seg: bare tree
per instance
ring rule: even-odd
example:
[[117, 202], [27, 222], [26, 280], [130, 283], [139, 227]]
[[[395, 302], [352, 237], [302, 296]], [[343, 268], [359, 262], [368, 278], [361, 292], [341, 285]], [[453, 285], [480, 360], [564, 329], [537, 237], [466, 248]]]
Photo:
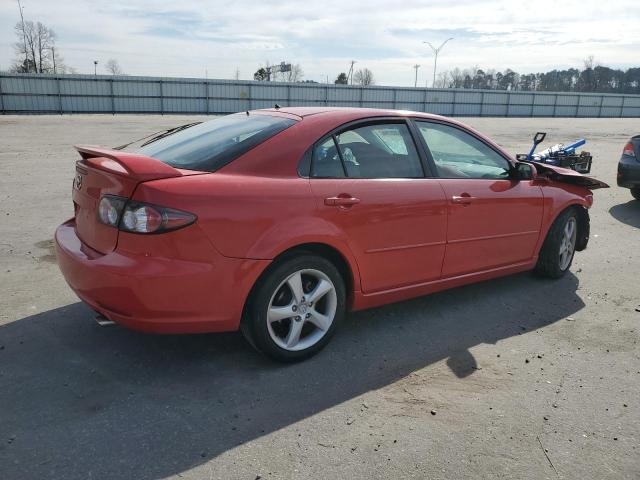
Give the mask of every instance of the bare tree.
[[364, 86], [368, 85], [372, 85], [375, 83], [374, 78], [372, 71], [367, 68], [363, 68], [356, 71], [353, 75], [353, 81], [355, 84]]
[[52, 52], [55, 47], [56, 33], [41, 22], [26, 21], [17, 23], [14, 30], [18, 40], [14, 45], [17, 58], [11, 70], [22, 73], [49, 73], [53, 72]]
[[450, 81], [446, 88], [462, 88], [466, 72], [457, 67], [449, 71]]
[[595, 62], [595, 58], [594, 55], [590, 55], [584, 59], [583, 62], [584, 68], [585, 70], [592, 69], [599, 65]]
[[584, 66], [584, 70], [581, 72], [577, 81], [577, 90], [587, 92], [592, 92], [597, 90], [597, 81], [595, 73], [595, 69], [600, 65], [595, 61], [594, 55], [589, 55], [583, 62]]
[[50, 29], [40, 22], [37, 22], [35, 26], [35, 36], [34, 40], [38, 63], [38, 69], [39, 73], [44, 73], [53, 69], [53, 64], [51, 55], [52, 49], [55, 45], [55, 41], [56, 35], [54, 31]]
[[437, 74], [437, 78], [433, 87], [434, 88], [450, 88], [449, 76], [449, 72], [440, 72]]
[[115, 76], [116, 75], [123, 75], [123, 72], [120, 66], [118, 61], [115, 59], [110, 59], [106, 62], [105, 67], [105, 69], [110, 73]]

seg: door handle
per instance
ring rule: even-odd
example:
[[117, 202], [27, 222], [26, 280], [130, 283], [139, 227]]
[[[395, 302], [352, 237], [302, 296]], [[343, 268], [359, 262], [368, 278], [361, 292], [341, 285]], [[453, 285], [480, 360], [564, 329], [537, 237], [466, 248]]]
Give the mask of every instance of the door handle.
[[360, 199], [347, 194], [343, 194], [333, 197], [329, 197], [324, 199], [324, 204], [328, 206], [334, 206], [349, 207], [360, 203]]
[[459, 196], [452, 196], [452, 200], [451, 198], [452, 203], [458, 204], [467, 205], [471, 204], [476, 198], [477, 197], [473, 197], [467, 193], [464, 193]]

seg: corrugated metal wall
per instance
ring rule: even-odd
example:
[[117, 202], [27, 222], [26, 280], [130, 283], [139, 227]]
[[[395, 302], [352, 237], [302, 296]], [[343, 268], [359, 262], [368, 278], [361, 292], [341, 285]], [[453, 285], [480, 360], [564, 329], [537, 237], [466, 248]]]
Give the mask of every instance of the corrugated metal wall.
[[322, 84], [259, 82], [250, 81], [121, 76], [67, 75], [31, 75], [0, 73], [0, 111], [4, 114], [17, 113], [227, 113], [269, 107], [277, 103], [283, 106], [347, 106], [415, 110], [453, 116], [509, 116], [518, 117], [545, 116], [568, 117], [640, 117], [640, 95], [559, 93], [434, 89], [370, 86], [366, 87]]

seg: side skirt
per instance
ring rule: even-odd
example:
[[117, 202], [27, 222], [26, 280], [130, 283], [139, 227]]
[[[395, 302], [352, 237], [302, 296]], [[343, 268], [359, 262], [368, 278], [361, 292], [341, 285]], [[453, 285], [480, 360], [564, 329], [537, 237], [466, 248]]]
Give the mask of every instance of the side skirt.
[[530, 261], [463, 275], [402, 287], [367, 294], [358, 291], [354, 292], [352, 310], [360, 310], [400, 301], [465, 285], [492, 279], [525, 271], [532, 270], [537, 262], [537, 257]]

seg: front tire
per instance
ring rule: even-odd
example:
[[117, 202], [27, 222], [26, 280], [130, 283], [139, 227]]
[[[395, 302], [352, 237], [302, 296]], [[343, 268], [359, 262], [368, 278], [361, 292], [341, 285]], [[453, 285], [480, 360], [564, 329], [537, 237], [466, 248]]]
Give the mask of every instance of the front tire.
[[311, 357], [326, 345], [345, 316], [346, 302], [345, 284], [337, 268], [325, 258], [311, 254], [301, 254], [280, 261], [272, 266], [258, 282], [250, 297], [241, 326], [241, 330], [251, 345], [258, 350], [279, 361], [288, 362], [298, 361]]
[[631, 194], [634, 198], [635, 199], [640, 201], [640, 187], [630, 188], [631, 192]]
[[566, 210], [559, 215], [550, 228], [541, 250], [537, 264], [534, 271], [542, 276], [556, 279], [565, 275], [570, 267], [574, 256], [578, 229], [578, 220], [576, 211], [572, 208]]

